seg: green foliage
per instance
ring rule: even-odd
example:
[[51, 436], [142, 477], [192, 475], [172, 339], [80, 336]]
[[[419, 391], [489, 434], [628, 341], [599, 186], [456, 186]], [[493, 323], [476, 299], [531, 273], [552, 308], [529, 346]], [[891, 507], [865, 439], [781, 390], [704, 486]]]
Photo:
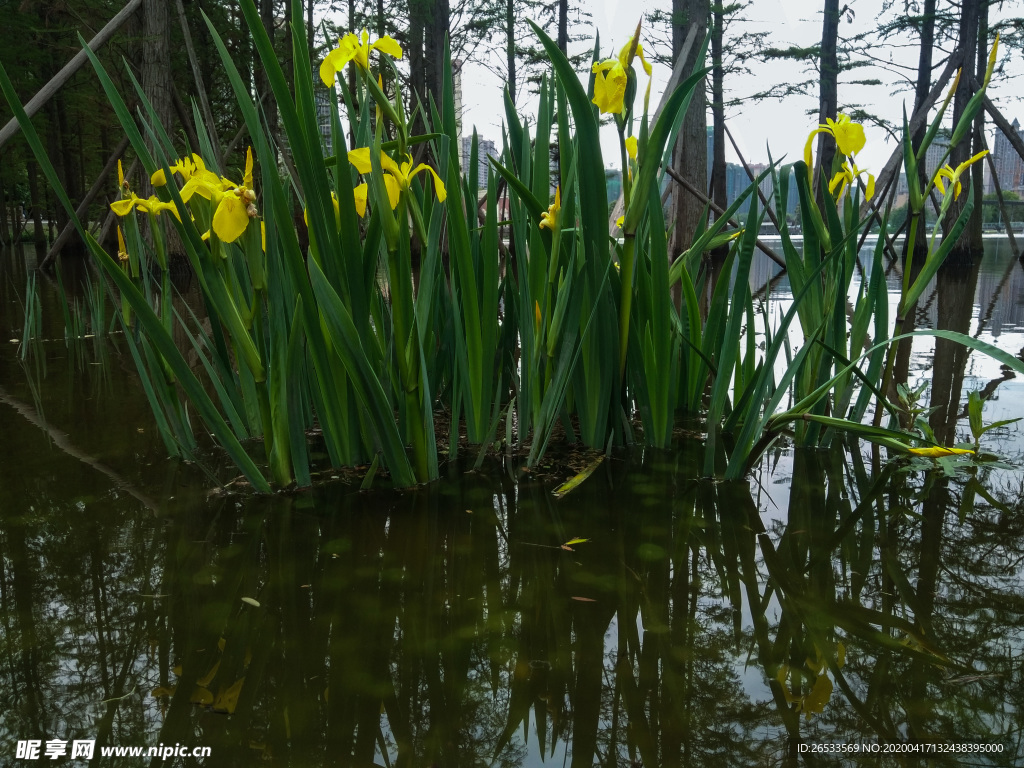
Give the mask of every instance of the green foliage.
[[[709, 432], [704, 474], [739, 479], [770, 442], [792, 426], [801, 445], [826, 445], [838, 431], [902, 446], [896, 428], [860, 425], [873, 396], [883, 412], [893, 346], [865, 341], [890, 337], [880, 242], [868, 282], [859, 286], [851, 314], [847, 310], [857, 254], [861, 178], [858, 171], [817, 204], [805, 162], [770, 169], [778, 205], [797, 184], [803, 240], [797, 243], [784, 222], [780, 234], [795, 300], [774, 328], [753, 300], [750, 277], [763, 212], [750, 187], [671, 264], [658, 183], [665, 152], [705, 70], [694, 71], [667, 100], [658, 121], [593, 95], [615, 76], [635, 84], [637, 72], [627, 53], [606, 60], [585, 89], [570, 61], [538, 26], [534, 28], [554, 71], [541, 81], [537, 118], [524, 122], [508, 97], [503, 153], [483, 180], [462, 173], [449, 50], [442, 55], [443, 84], [437, 98], [410, 118], [402, 94], [386, 94], [365, 62], [353, 62], [356, 93], [341, 92], [353, 145], [348, 146], [337, 110], [331, 113], [332, 156], [325, 157], [300, 7], [291, 18], [293, 72], [287, 73], [252, 1], [241, 4], [288, 144], [287, 176], [278, 171], [276, 139], [213, 20], [205, 24], [251, 141], [245, 173], [187, 163], [134, 80], [141, 116], [136, 120], [102, 61], [90, 53], [96, 75], [147, 176], [160, 171], [169, 182], [147, 201], [121, 190], [127, 244], [116, 262], [85, 232], [35, 131], [23, 120], [26, 138], [49, 181], [120, 295], [120, 319], [165, 443], [172, 454], [192, 456], [197, 444], [190, 412], [199, 416], [256, 490], [312, 482], [309, 430], [318, 428], [333, 466], [369, 465], [368, 485], [381, 465], [399, 487], [436, 479], [440, 457], [434, 426], [442, 407], [451, 414], [449, 455], [459, 451], [460, 425], [480, 456], [494, 439], [504, 414], [507, 439], [537, 464], [557, 427], [596, 452], [639, 439], [651, 447], [668, 448], [680, 413], [703, 416]], [[624, 160], [622, 242], [611, 239], [597, 104], [612, 113]], [[172, 231], [199, 280], [207, 321], [174, 312], [167, 258]], [[940, 266], [955, 236], [936, 244], [933, 236], [920, 276], [905, 283], [896, 326]], [[703, 254], [728, 242], [732, 247], [717, 279], [704, 268]], [[209, 158], [219, 132], [196, 114], [197, 143]], [[508, 187], [508, 245], [499, 230], [498, 179]], [[310, 244], [302, 244], [293, 219], [295, 198], [304, 210]], [[750, 196], [744, 228], [728, 233], [725, 224]], [[413, 165], [410, 148], [422, 145], [436, 170]], [[389, 83], [399, 78], [388, 57], [372, 53]], [[906, 155], [908, 179], [927, 146]], [[788, 345], [791, 326], [803, 335], [795, 356]], [[915, 215], [929, 191], [912, 188]], [[557, 144], [559, 163], [553, 170], [547, 147]], [[10, 81], [3, 76], [4, 95], [16, 106]], [[754, 340], [758, 325], [764, 334], [763, 352]], [[143, 237], [142, 216], [152, 232], [152, 242]], [[697, 295], [711, 296], [702, 310]]]

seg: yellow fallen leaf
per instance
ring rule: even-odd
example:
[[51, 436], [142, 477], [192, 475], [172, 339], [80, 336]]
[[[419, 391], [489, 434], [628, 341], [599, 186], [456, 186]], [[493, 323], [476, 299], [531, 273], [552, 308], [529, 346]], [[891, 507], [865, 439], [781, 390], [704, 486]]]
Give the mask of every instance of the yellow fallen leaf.
[[571, 551], [570, 547], [577, 544], [589, 542], [591, 540], [588, 538], [573, 538], [566, 542], [561, 545], [561, 548]]
[[952, 448], [936, 446], [928, 446], [930, 447], [914, 448], [908, 449], [910, 454], [930, 458], [937, 458], [954, 455], [967, 454], [974, 454], [974, 451], [970, 449]]
[[557, 498], [561, 498], [574, 490], [588, 478], [602, 462], [605, 456], [601, 455], [581, 472], [554, 490], [553, 495]]

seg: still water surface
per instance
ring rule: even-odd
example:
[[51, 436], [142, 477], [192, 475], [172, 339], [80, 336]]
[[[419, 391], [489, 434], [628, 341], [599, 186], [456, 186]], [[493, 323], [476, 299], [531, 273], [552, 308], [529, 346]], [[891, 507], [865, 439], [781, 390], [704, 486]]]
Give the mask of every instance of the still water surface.
[[[781, 450], [764, 460], [751, 484], [698, 480], [703, 460], [700, 441], [682, 442], [674, 452], [632, 451], [608, 459], [578, 490], [558, 501], [544, 483], [493, 462], [476, 474], [457, 471], [423, 490], [360, 493], [339, 482], [266, 498], [210, 493], [211, 479], [196, 467], [168, 461], [123, 345], [116, 339], [65, 344], [53, 287], [41, 280], [46, 341], [24, 366], [17, 357], [25, 279], [24, 256], [4, 253], [0, 263], [0, 765], [26, 765], [15, 756], [18, 740], [94, 740], [101, 746], [209, 746], [209, 758], [95, 757], [88, 765], [531, 766], [1020, 765], [1024, 756], [1024, 481], [1014, 469], [984, 468], [949, 476], [879, 461], [868, 452]], [[914, 313], [917, 326], [954, 327], [1019, 354], [1024, 346], [1024, 271], [997, 242], [977, 269], [947, 273]], [[988, 391], [987, 421], [1024, 414], [1022, 382], [979, 356], [920, 341], [903, 357], [910, 382], [932, 380], [933, 427], [965, 438], [962, 404], [971, 389]], [[870, 754], [876, 744], [963, 744], [968, 754]], [[1021, 466], [1019, 424], [993, 435], [988, 447]], [[846, 755], [804, 752], [822, 744], [846, 744]], [[772, 293], [785, 302], [784, 282]]]

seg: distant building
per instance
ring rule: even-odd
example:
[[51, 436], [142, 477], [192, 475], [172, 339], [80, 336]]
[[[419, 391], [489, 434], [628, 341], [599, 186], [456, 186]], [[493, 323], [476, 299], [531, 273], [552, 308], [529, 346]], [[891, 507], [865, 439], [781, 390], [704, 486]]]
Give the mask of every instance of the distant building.
[[[993, 145], [993, 162], [1000, 187], [1002, 191], [1013, 191], [1019, 194], [1024, 192], [1024, 162], [1015, 150], [1008, 139], [1001, 131], [997, 131]], [[1010, 125], [1017, 136], [1024, 140], [1024, 134], [1016, 117]], [[994, 185], [990, 191], [994, 192]]]
[[[488, 157], [500, 158], [500, 154], [492, 140], [484, 139], [478, 136], [477, 141], [477, 176], [479, 188], [485, 189], [490, 165]], [[469, 176], [472, 150], [472, 136], [462, 136], [461, 141], [461, 166], [465, 175]]]
[[318, 85], [314, 85], [314, 99], [318, 129], [324, 145], [325, 155], [333, 155], [331, 128], [332, 110], [337, 108], [332, 101], [329, 90]]
[[622, 186], [622, 173], [619, 169], [605, 168], [607, 198], [609, 207], [613, 207], [621, 194]]
[[462, 123], [464, 108], [462, 82], [462, 75], [463, 61], [459, 59], [453, 59], [451, 63], [453, 76], [453, 104], [456, 121], [456, 132], [460, 147], [463, 143], [462, 130]]
[[933, 141], [928, 148], [925, 157], [925, 171], [928, 178], [933, 178], [935, 174], [941, 166], [948, 163], [948, 158], [943, 160], [949, 147], [949, 142], [952, 134], [946, 129], [939, 129]]

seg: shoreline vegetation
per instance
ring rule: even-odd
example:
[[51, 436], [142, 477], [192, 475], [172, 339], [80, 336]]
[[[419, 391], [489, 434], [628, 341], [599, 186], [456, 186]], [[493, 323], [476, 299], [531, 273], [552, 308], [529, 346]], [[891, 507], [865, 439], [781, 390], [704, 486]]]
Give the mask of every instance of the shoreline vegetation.
[[[891, 238], [876, 238], [870, 277], [846, 307], [860, 251], [877, 212], [885, 230], [892, 204], [862, 216], [874, 196], [875, 177], [856, 164], [868, 138], [862, 125], [843, 113], [810, 130], [803, 159], [785, 166], [773, 161], [723, 214], [705, 222], [682, 253], [669, 258], [673, 222], [666, 219], [660, 190], [696, 87], [710, 70], [697, 67], [649, 114], [650, 75], [640, 27], [609, 57], [597, 40], [587, 87], [554, 41], [533, 26], [551, 68], [541, 81], [538, 113], [524, 119], [507, 95], [502, 151], [480, 176], [476, 133], [463, 171], [450, 54], [445, 47], [439, 98], [426, 104], [403, 95], [394, 62], [404, 54], [396, 40], [349, 32], [313, 71], [301, 8], [291, 18], [294, 69], [286, 75], [252, 0], [240, 3], [276, 103], [274, 118], [256, 101], [213, 22], [206, 21], [249, 135], [244, 168], [222, 166], [219, 138], [197, 105], [195, 141], [173, 141], [137, 81], [135, 115], [94, 53], [85, 49], [142, 170], [125, 172], [118, 161], [117, 254], [109, 254], [82, 225], [4, 70], [0, 84], [43, 173], [100, 268], [169, 455], [194, 458], [198, 431], [211, 433], [256, 492], [313, 483], [309, 434], [318, 431], [332, 467], [366, 466], [366, 482], [385, 471], [397, 488], [430, 482], [439, 476], [440, 411], [479, 459], [501, 437], [535, 469], [557, 435], [597, 456], [629, 443], [665, 449], [682, 423], [703, 425], [705, 475], [739, 480], [780, 435], [802, 446], [823, 446], [846, 438], [867, 440], [893, 454], [977, 461], [981, 401], [974, 445], [943, 446], [921, 421], [894, 379], [896, 340], [925, 333], [971, 346], [1024, 374], [1024, 363], [988, 344], [950, 331], [904, 332], [907, 316], [955, 245], [977, 203], [968, 170], [988, 153], [984, 150], [953, 167], [946, 164], [982, 107], [999, 43], [992, 45], [984, 81], [959, 115], [938, 171], [929, 179], [918, 171], [957, 90], [959, 74], [917, 144], [903, 115], [903, 165], [909, 189], [902, 248], [918, 256], [905, 272], [896, 316], [890, 319], [881, 264]], [[795, 300], [774, 326], [751, 293], [748, 277], [765, 214], [756, 186], [770, 176], [777, 205], [797, 188], [799, 234], [781, 219], [777, 236]], [[205, 317], [175, 306], [168, 257], [180, 250], [200, 283]], [[611, 221], [599, 135], [616, 130], [622, 163], [622, 215]], [[344, 149], [325, 153], [317, 109], [326, 91], [331, 146]], [[821, 136], [835, 146], [831, 161], [814, 157]], [[935, 224], [923, 218], [931, 196], [941, 202]], [[789, 328], [800, 331], [800, 346], [790, 348]], [[755, 341], [753, 328], [765, 328], [763, 350]], [[741, 227], [728, 223], [746, 203]]]

